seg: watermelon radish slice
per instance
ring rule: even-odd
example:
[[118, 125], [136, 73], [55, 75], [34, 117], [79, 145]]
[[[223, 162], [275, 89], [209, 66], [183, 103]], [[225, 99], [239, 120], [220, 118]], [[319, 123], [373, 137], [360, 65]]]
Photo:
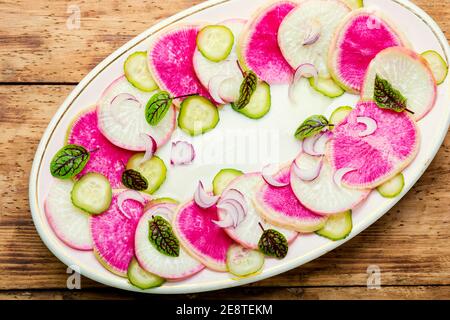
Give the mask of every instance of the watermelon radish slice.
[[[196, 76], [193, 64], [193, 59], [197, 46], [197, 35], [201, 28], [199, 25], [178, 25], [155, 37], [148, 51], [148, 60], [149, 68], [159, 87], [163, 90], [167, 91], [174, 97], [182, 96], [196, 93], [210, 100], [213, 100], [208, 91]], [[180, 101], [173, 101], [179, 106]]]
[[320, 157], [311, 156], [302, 152], [296, 160], [296, 164], [300, 169], [307, 170], [316, 166], [318, 162], [323, 161], [322, 167], [319, 176], [312, 181], [304, 181], [298, 177], [292, 168], [290, 177], [291, 187], [298, 200], [307, 208], [312, 211], [324, 215], [331, 215], [343, 212], [354, 208], [364, 200], [369, 194], [371, 190], [365, 189], [358, 190], [347, 188], [335, 183], [333, 170], [327, 159], [323, 159]]
[[[155, 216], [167, 209], [171, 210], [175, 212], [177, 208], [177, 205], [172, 203], [160, 203], [152, 206], [140, 219], [135, 234], [135, 255], [139, 262], [140, 266], [149, 272], [155, 274], [168, 280], [177, 280], [184, 279], [191, 276], [204, 269], [204, 266], [199, 262], [190, 256], [183, 247], [180, 247], [179, 257], [170, 257], [159, 252], [149, 240], [149, 222]], [[164, 215], [163, 218], [167, 219]]]
[[345, 4], [338, 0], [307, 0], [301, 2], [283, 21], [280, 27], [278, 37], [278, 42], [284, 57], [293, 69], [297, 69], [300, 65], [308, 63], [315, 66], [321, 78], [329, 78], [330, 76], [327, 65], [327, 57], [332, 38], [338, 26], [346, 15], [350, 12], [350, 8]]
[[[112, 83], [104, 92], [97, 106], [98, 122], [99, 129], [105, 137], [118, 147], [129, 150], [136, 151], [146, 151], [146, 142], [145, 135], [149, 135], [155, 140], [158, 147], [162, 146], [169, 140], [176, 125], [176, 112], [174, 107], [170, 107], [167, 113], [157, 126], [150, 126], [147, 122], [145, 116], [145, 108], [148, 101], [154, 94], [155, 92], [150, 93], [141, 91], [130, 84], [124, 76], [121, 76]], [[126, 99], [120, 98], [125, 95], [129, 98]]]
[[409, 44], [402, 37], [392, 24], [387, 21], [381, 14], [372, 10], [364, 9], [358, 9], [347, 16], [340, 26], [336, 33], [329, 51], [328, 62], [328, 66], [335, 81], [341, 86], [351, 93], [359, 93], [363, 84], [365, 74], [372, 59], [383, 49], [395, 46], [405, 46]]
[[[374, 188], [387, 181], [399, 173], [412, 162], [418, 152], [420, 140], [419, 132], [414, 120], [405, 112], [399, 113], [380, 108], [372, 101], [360, 102], [344, 121], [334, 129], [334, 138], [329, 144], [328, 155], [334, 172], [348, 167], [356, 170], [343, 176], [342, 181], [343, 185], [353, 188]], [[378, 126], [372, 135], [361, 137], [359, 133], [365, 129], [365, 125], [358, 122], [361, 117], [373, 119]]]
[[241, 63], [247, 68], [255, 72], [259, 78], [271, 84], [285, 84], [289, 83], [293, 75], [293, 70], [286, 61], [283, 56], [278, 45], [278, 30], [281, 23], [288, 13], [296, 7], [296, 3], [289, 1], [280, 1], [260, 10], [253, 19], [248, 22], [240, 38], [239, 54]]
[[361, 95], [363, 99], [374, 99], [374, 85], [376, 75], [386, 80], [407, 99], [406, 103], [408, 110], [414, 112], [413, 117], [417, 121], [421, 119], [427, 115], [435, 105], [437, 94], [437, 87], [435, 79], [427, 62], [423, 57], [409, 49], [401, 47], [395, 47], [386, 49], [379, 53], [371, 63], [365, 77], [364, 83]]
[[72, 205], [71, 193], [74, 183], [72, 180], [65, 180], [55, 179], [51, 187], [44, 204], [45, 212], [46, 217], [51, 227], [59, 239], [70, 247], [74, 249], [87, 251], [92, 250], [93, 246], [92, 240], [89, 228], [89, 221], [90, 215]]
[[[290, 244], [297, 236], [297, 232], [273, 226], [265, 222], [259, 214], [257, 209], [254, 204], [256, 194], [257, 194], [259, 187], [265, 183], [260, 173], [250, 173], [240, 176], [231, 182], [223, 193], [224, 194], [231, 189], [237, 190], [244, 195], [247, 207], [247, 214], [245, 218], [236, 228], [232, 227], [226, 228], [225, 230], [230, 237], [243, 246], [249, 249], [258, 249], [258, 243], [263, 232], [258, 224], [261, 223], [265, 230], [270, 229], [274, 229], [282, 233]], [[219, 211], [220, 220], [224, 220], [226, 218], [224, 214]]]
[[[322, 228], [327, 220], [327, 217], [314, 213], [302, 205], [293, 192], [290, 185], [277, 188], [265, 183], [261, 187], [255, 196], [255, 206], [264, 219], [275, 225], [299, 232], [306, 233], [313, 232]], [[281, 182], [290, 182], [290, 166], [281, 169], [274, 178]]]
[[[113, 196], [110, 208], [103, 214], [91, 217], [90, 224], [90, 230], [92, 235], [94, 246], [94, 253], [104, 267], [113, 273], [122, 277], [126, 277], [128, 266], [134, 256], [134, 245], [135, 231], [139, 220], [144, 212], [144, 208], [142, 204], [134, 200], [126, 200], [122, 205], [122, 209], [127, 213], [126, 215], [119, 209], [118, 202], [119, 194], [125, 191], [116, 191]], [[148, 199], [143, 193], [144, 199]]]
[[227, 271], [227, 267], [226, 263], [227, 257], [227, 252], [229, 248], [234, 242], [229, 238], [223, 229], [212, 222], [219, 220], [216, 205], [204, 210], [193, 201], [190, 201], [180, 207], [174, 219], [173, 227], [178, 239], [184, 247], [192, 256], [200, 261], [207, 267], [213, 270], [223, 272]]
[[82, 114], [74, 120], [72, 126], [69, 128], [67, 136], [67, 143], [83, 146], [86, 150], [91, 151], [90, 155], [90, 159], [79, 176], [80, 177], [88, 173], [93, 172], [99, 173], [107, 177], [113, 189], [121, 187], [121, 177], [124, 170], [124, 163], [125, 165], [134, 153], [118, 147], [105, 138], [98, 128], [97, 110], [93, 109]]
[[[241, 72], [237, 63], [238, 59], [236, 49], [236, 43], [247, 20], [237, 19], [225, 21], [219, 24], [224, 26], [230, 29], [234, 35], [235, 43], [228, 57], [224, 60], [220, 62], [213, 62], [204, 57], [202, 53], [197, 48], [193, 57], [193, 63], [195, 72], [198, 78], [204, 87], [209, 89], [211, 94], [216, 102], [222, 104], [225, 102], [233, 102], [235, 97], [239, 95], [239, 90], [243, 77]], [[219, 79], [218, 92], [219, 99], [215, 98], [211, 88], [214, 84], [215, 79]], [[230, 86], [226, 86], [228, 82]], [[220, 99], [221, 101], [216, 101]], [[228, 89], [231, 86], [232, 88]]]

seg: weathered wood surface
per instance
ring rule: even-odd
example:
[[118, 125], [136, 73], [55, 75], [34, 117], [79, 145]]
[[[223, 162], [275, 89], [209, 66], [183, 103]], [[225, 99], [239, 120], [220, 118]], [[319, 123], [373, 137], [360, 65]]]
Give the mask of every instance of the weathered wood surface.
[[[31, 219], [28, 202], [28, 178], [35, 150], [42, 134], [55, 111], [81, 78], [100, 61], [124, 43], [156, 22], [200, 1], [196, 0], [135, 1], [131, 0], [103, 2], [93, 1], [81, 1], [77, 3], [81, 9], [81, 29], [69, 31], [66, 26], [68, 1], [8, 1], [0, 1], [0, 84], [0, 182], [0, 299], [85, 298], [102, 298], [143, 297], [116, 290], [108, 289], [87, 279], [82, 280], [83, 291], [66, 292], [66, 268], [46, 248], [37, 234]], [[344, 246], [309, 264], [279, 276], [252, 285], [245, 289], [256, 298], [324, 299], [335, 298], [450, 298], [450, 223], [450, 135], [428, 170], [411, 192], [393, 209], [370, 228]], [[442, 1], [415, 1], [437, 20], [448, 36], [450, 29], [450, 0]], [[382, 290], [366, 289], [368, 265], [378, 265], [382, 272]], [[234, 289], [197, 296], [207, 298], [226, 298], [229, 293], [245, 296], [240, 290]]]

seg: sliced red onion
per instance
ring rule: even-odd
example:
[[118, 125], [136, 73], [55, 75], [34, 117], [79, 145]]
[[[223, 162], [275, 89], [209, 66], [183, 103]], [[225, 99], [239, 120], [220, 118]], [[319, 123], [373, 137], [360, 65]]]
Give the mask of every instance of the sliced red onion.
[[217, 196], [213, 196], [206, 192], [201, 181], [200, 180], [198, 186], [194, 195], [194, 200], [196, 204], [202, 208], [206, 209], [211, 207], [216, 204], [219, 199], [219, 197]]
[[208, 90], [211, 96], [214, 100], [215, 101], [220, 104], [226, 104], [226, 102], [221, 98], [220, 93], [221, 85], [222, 85], [224, 81], [228, 79], [228, 77], [219, 75], [211, 78], [208, 84]]
[[156, 151], [157, 149], [157, 144], [154, 138], [147, 134], [143, 133], [140, 134], [142, 140], [143, 140], [145, 148], [145, 153], [143, 158], [141, 159], [140, 164], [145, 162], [151, 159]]
[[326, 131], [322, 133], [315, 143], [313, 147], [314, 151], [316, 154], [325, 155], [326, 151], [326, 145], [331, 138], [333, 137], [333, 133], [330, 131]]
[[321, 170], [323, 166], [323, 158], [321, 158], [319, 162], [317, 162], [316, 166], [307, 170], [302, 170], [295, 161], [293, 162], [292, 169], [293, 173], [299, 178], [304, 181], [312, 181], [316, 179], [320, 174]]
[[224, 221], [230, 222], [228, 221], [232, 220], [232, 226], [235, 228], [244, 220], [246, 215], [245, 210], [241, 203], [239, 201], [231, 199], [227, 199], [229, 200], [221, 201], [217, 206], [218, 210], [222, 212], [221, 216], [225, 216]]
[[174, 212], [173, 211], [170, 207], [166, 206], [163, 204], [159, 205], [158, 206], [155, 210], [152, 211], [152, 212], [154, 216], [158, 216], [156, 215], [162, 216], [168, 220], [171, 221], [173, 217]]
[[146, 200], [139, 192], [132, 190], [129, 190], [122, 192], [119, 194], [117, 202], [119, 210], [127, 219], [131, 219], [131, 218], [128, 214], [123, 207], [123, 203], [128, 200], [133, 200], [138, 202], [143, 205], [145, 205], [146, 201]]
[[134, 102], [139, 105], [140, 108], [141, 104], [139, 100], [134, 96], [128, 93], [120, 93], [113, 98], [110, 103], [112, 111], [112, 116], [116, 122], [117, 122], [122, 126], [126, 125], [125, 124], [125, 119], [124, 117], [120, 117], [120, 113], [114, 111], [114, 109], [118, 107], [121, 104], [128, 101], [133, 102]]
[[247, 204], [246, 199], [243, 193], [236, 189], [229, 189], [223, 193], [221, 197], [220, 202], [230, 200], [235, 200], [239, 202], [242, 206], [244, 208], [245, 214], [247, 211]]
[[232, 216], [228, 214], [227, 213], [224, 217], [224, 219], [219, 221], [213, 220], [211, 221], [221, 228], [229, 228], [234, 226], [234, 222]]
[[360, 138], [361, 137], [364, 137], [373, 134], [377, 129], [377, 124], [375, 120], [369, 117], [357, 117], [357, 122], [360, 123], [364, 124], [366, 127], [367, 128], [363, 131], [359, 133]]
[[317, 42], [321, 35], [321, 26], [319, 22], [318, 21], [314, 21], [310, 23], [309, 22], [307, 31], [305, 38], [303, 42], [303, 46], [305, 46], [313, 44]]
[[319, 156], [323, 154], [321, 154], [316, 152], [315, 149], [315, 145], [316, 143], [322, 135], [320, 134], [318, 134], [313, 136], [305, 138], [303, 141], [303, 145], [302, 146], [303, 152], [313, 156]]
[[341, 168], [336, 171], [333, 177], [334, 183], [340, 187], [342, 187], [342, 180], [344, 176], [348, 173], [352, 172], [357, 171], [357, 169], [351, 168]]
[[278, 187], [284, 187], [289, 185], [289, 182], [282, 182], [275, 178], [276, 173], [274, 173], [274, 169], [273, 171], [274, 166], [270, 164], [268, 165], [266, 165], [262, 170], [262, 176], [266, 183], [274, 187], [280, 188]]
[[318, 71], [316, 67], [312, 64], [308, 63], [304, 63], [299, 66], [296, 71], [289, 86], [288, 92], [290, 100], [295, 102], [294, 90], [299, 81], [303, 78], [309, 78], [314, 77], [314, 82], [316, 83], [318, 79]]
[[196, 155], [195, 152], [193, 145], [185, 141], [179, 141], [177, 142], [173, 142], [172, 144], [171, 157], [170, 161], [172, 165], [184, 165], [191, 164], [195, 158]]

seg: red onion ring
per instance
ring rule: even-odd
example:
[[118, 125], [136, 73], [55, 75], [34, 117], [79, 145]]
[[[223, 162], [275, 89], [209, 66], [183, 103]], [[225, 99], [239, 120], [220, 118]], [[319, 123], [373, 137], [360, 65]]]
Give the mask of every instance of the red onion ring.
[[180, 141], [176, 142], [172, 142], [172, 146], [170, 162], [171, 164], [176, 166], [179, 165], [187, 165], [192, 163], [195, 158], [196, 154], [193, 145], [185, 141]]
[[206, 192], [201, 181], [199, 181], [198, 186], [194, 194], [194, 200], [197, 205], [204, 209], [205, 209], [209, 208], [213, 206], [218, 202], [219, 198], [219, 196], [213, 196]]

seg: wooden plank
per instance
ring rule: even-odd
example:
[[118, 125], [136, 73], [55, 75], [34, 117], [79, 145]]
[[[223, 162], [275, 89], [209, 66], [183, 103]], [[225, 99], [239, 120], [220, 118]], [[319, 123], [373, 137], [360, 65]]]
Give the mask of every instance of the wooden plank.
[[[168, 0], [162, 1], [138, 0], [109, 1], [107, 5], [103, 2], [92, 0], [80, 1], [76, 3], [66, 0], [42, 0], [38, 1], [20, 0], [5, 0], [0, 2], [0, 82], [78, 82], [94, 67], [107, 56], [129, 40], [161, 20], [203, 1], [199, 0]], [[415, 2], [437, 21], [448, 37], [450, 30], [450, 0], [435, 1], [423, 0], [416, 0]], [[69, 6], [74, 4], [79, 4], [81, 16], [80, 29], [68, 30], [67, 23], [71, 15]]]
[[[367, 266], [377, 264], [382, 270], [382, 285], [450, 285], [450, 232], [448, 216], [450, 200], [450, 135], [448, 135], [442, 148], [429, 169], [410, 193], [393, 209], [370, 228], [344, 246], [309, 264], [279, 276], [252, 285], [251, 287], [266, 286], [280, 286], [284, 287], [301, 286], [365, 286], [367, 281]], [[54, 289], [66, 287], [66, 268], [45, 247], [36, 232], [30, 216], [28, 201], [28, 176], [37, 144], [45, 128], [59, 105], [74, 86], [39, 85], [27, 86], [16, 85], [12, 86], [0, 86], [0, 123], [2, 130], [0, 137], [0, 189], [3, 193], [0, 199], [0, 289]], [[88, 288], [101, 286], [84, 278], [83, 287]]]

